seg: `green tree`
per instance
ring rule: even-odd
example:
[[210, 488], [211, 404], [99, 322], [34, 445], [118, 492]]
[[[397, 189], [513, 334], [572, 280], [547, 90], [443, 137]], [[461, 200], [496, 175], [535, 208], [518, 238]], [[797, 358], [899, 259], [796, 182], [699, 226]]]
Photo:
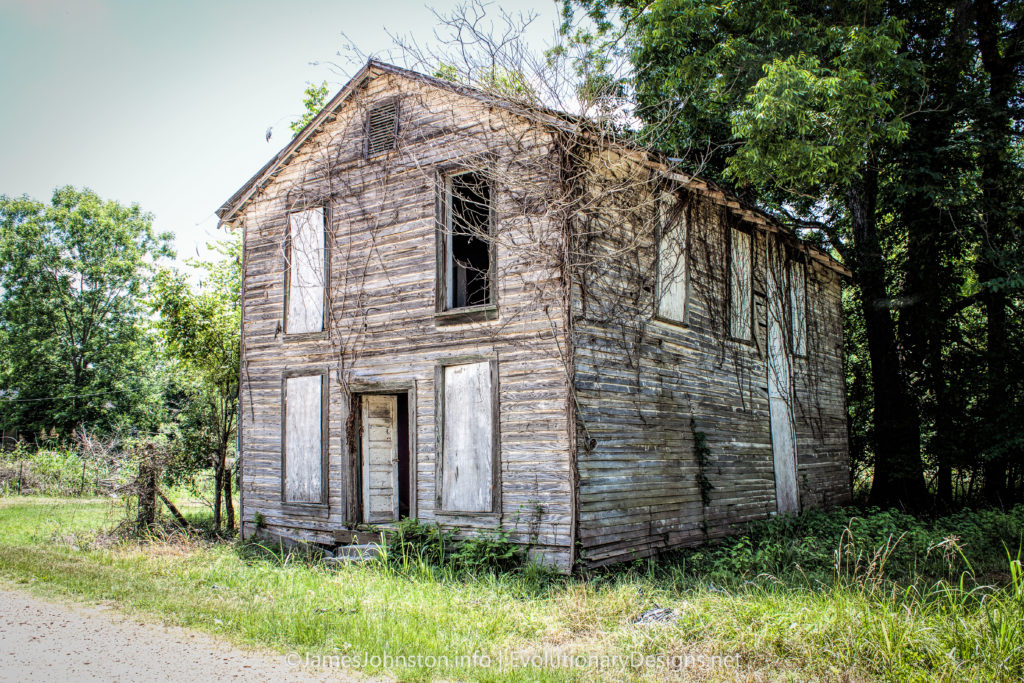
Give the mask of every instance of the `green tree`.
[[1021, 298], [1019, 249], [1021, 240], [1022, 197], [1020, 190], [1023, 179], [1020, 151], [1022, 88], [1024, 84], [1024, 3], [1015, 1], [977, 0], [972, 4], [977, 55], [986, 85], [974, 118], [979, 130], [980, 222], [982, 237], [978, 271], [986, 320], [986, 410], [992, 419], [985, 447], [985, 494], [990, 503], [1007, 504], [1013, 496], [1009, 475], [1012, 466], [1020, 467], [1024, 448], [1020, 412], [1007, 409], [1019, 404], [1013, 397], [1013, 382], [1020, 377], [1019, 361], [1014, 365], [1011, 300]]
[[1022, 174], [1020, 93], [1024, 74], [1024, 4], [1017, 0], [960, 2], [861, 2], [827, 5], [799, 1], [711, 3], [699, 0], [586, 0], [564, 3], [565, 30], [570, 30], [574, 7], [582, 7], [594, 22], [571, 39], [594, 50], [588, 62], [599, 65], [615, 49], [627, 54], [635, 69], [628, 83], [644, 123], [637, 137], [689, 161], [695, 170], [716, 179], [811, 234], [819, 233], [854, 273], [854, 296], [845, 296], [847, 369], [854, 452], [873, 460], [873, 503], [918, 506], [925, 502], [924, 462], [934, 471], [939, 500], [951, 503], [953, 467], [968, 471], [972, 485], [981, 469], [988, 500], [1006, 504], [1024, 475], [1024, 435], [1019, 418], [1024, 379], [1013, 353], [1021, 347], [1021, 241]]
[[293, 133], [293, 137], [297, 135], [307, 124], [313, 120], [327, 102], [329, 92], [327, 82], [323, 81], [319, 86], [309, 83], [304, 91], [303, 105], [305, 109], [305, 113], [297, 120], [290, 124], [290, 128]]
[[874, 480], [872, 497], [877, 504], [922, 505], [926, 495], [920, 452], [919, 419], [902, 364], [878, 218], [879, 169], [884, 152], [907, 137], [908, 100], [920, 92], [920, 64], [899, 49], [906, 37], [906, 24], [873, 0], [832, 5], [799, 1], [773, 2], [742, 0], [722, 5], [696, 0], [594, 2], [582, 3], [597, 21], [609, 25], [611, 13], [617, 13], [628, 35], [638, 116], [646, 123], [641, 138], [691, 162], [697, 169], [734, 187], [740, 195], [757, 199], [767, 209], [826, 235], [828, 243], [854, 272], [872, 376]]
[[238, 414], [240, 328], [241, 240], [236, 239], [212, 245], [221, 258], [212, 262], [188, 261], [205, 273], [197, 288], [191, 288], [185, 274], [167, 269], [158, 274], [152, 308], [159, 315], [156, 324], [166, 345], [166, 352], [183, 372], [176, 385], [184, 401], [177, 419], [182, 436], [181, 442], [186, 462], [209, 465], [214, 470], [214, 526], [220, 529], [222, 502], [229, 531], [234, 528], [234, 513], [232, 497], [232, 480], [235, 469], [230, 464], [233, 455]]
[[153, 429], [160, 422], [162, 381], [158, 366], [154, 362], [154, 339], [147, 332], [147, 310], [143, 302], [152, 284], [156, 262], [171, 255], [168, 235], [154, 234], [151, 216], [135, 205], [128, 207], [102, 199], [91, 190], [66, 187], [56, 190], [49, 205], [24, 197], [0, 197], [0, 333], [5, 349], [0, 355], [0, 415], [5, 427], [39, 434], [45, 432], [68, 436], [76, 427], [106, 433], [116, 428]]

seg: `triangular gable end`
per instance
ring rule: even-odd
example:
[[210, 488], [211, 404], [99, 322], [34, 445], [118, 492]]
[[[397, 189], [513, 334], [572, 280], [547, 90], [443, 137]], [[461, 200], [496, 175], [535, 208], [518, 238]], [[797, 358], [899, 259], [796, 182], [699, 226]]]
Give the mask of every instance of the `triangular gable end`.
[[238, 213], [255, 193], [278, 174], [283, 167], [297, 155], [302, 145], [325, 123], [334, 119], [338, 110], [349, 98], [353, 92], [371, 76], [370, 72], [375, 64], [374, 60], [370, 60], [342, 87], [311, 121], [304, 126], [294, 138], [272, 158], [238, 190], [215, 212], [222, 224], [230, 224]]
[[[335, 120], [341, 107], [348, 102], [352, 94], [371, 79], [383, 74], [390, 74], [442, 89], [502, 108], [536, 122], [563, 129], [587, 122], [580, 117], [537, 106], [524, 106], [512, 100], [489, 94], [484, 91], [382, 62], [371, 58], [332, 98], [310, 122], [216, 211], [221, 225], [232, 225], [239, 213], [256, 193], [274, 179], [292, 159], [298, 155], [302, 146], [325, 124]], [[713, 183], [679, 169], [675, 160], [648, 149], [629, 148], [626, 152], [632, 159], [700, 194], [704, 194], [730, 211], [770, 232], [780, 232], [799, 244], [819, 263], [847, 277], [851, 275], [850, 270], [826, 252], [806, 243], [772, 217], [755, 207], [746, 206], [736, 197]]]
[[338, 92], [308, 124], [279, 152], [240, 188], [215, 212], [222, 224], [231, 224], [239, 212], [248, 202], [254, 194], [280, 173], [284, 166], [297, 156], [303, 144], [317, 132], [323, 124], [333, 121], [337, 116], [339, 109], [348, 102], [350, 96], [370, 79], [386, 74], [396, 75], [446, 90], [512, 111], [524, 117], [550, 124], [565, 124], [571, 115], [541, 109], [525, 108], [512, 101], [492, 96], [481, 90], [370, 59]]

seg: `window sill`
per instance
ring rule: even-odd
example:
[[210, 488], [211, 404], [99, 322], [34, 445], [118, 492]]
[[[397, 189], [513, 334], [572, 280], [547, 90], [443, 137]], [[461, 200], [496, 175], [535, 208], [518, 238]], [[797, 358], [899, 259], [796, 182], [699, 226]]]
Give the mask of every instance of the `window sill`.
[[438, 325], [447, 325], [494, 320], [498, 318], [498, 308], [496, 304], [488, 304], [484, 305], [452, 309], [435, 312], [435, 323]]
[[321, 518], [329, 518], [329, 506], [324, 503], [310, 503], [288, 502], [283, 501], [280, 503], [282, 512]]
[[751, 347], [752, 348], [759, 349], [759, 345], [755, 338], [746, 339], [729, 335], [729, 341], [730, 341], [741, 346]]
[[440, 517], [446, 517], [451, 518], [460, 517], [482, 519], [491, 519], [498, 520], [501, 513], [494, 511], [461, 511], [436, 509], [434, 515]]
[[282, 341], [286, 342], [296, 342], [322, 340], [329, 338], [327, 331], [317, 331], [319, 332], [297, 333], [286, 333], [282, 335]]
[[660, 324], [664, 326], [676, 329], [688, 329], [690, 326], [688, 322], [683, 320], [676, 320], [658, 315], [652, 316], [652, 321]]

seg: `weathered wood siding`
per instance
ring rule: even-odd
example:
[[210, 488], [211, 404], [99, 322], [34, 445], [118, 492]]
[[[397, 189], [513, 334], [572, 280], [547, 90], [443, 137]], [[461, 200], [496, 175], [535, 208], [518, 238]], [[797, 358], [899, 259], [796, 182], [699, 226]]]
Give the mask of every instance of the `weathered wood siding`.
[[[348, 526], [346, 492], [352, 483], [351, 443], [350, 393], [400, 387], [413, 388], [415, 490], [415, 516], [465, 531], [502, 526], [550, 562], [568, 568], [572, 549], [571, 451], [575, 433], [567, 416], [569, 371], [564, 362], [566, 296], [558, 264], [560, 226], [545, 214], [542, 193], [553, 189], [557, 160], [550, 136], [516, 116], [455, 93], [386, 73], [364, 82], [337, 113], [244, 209], [244, 287], [241, 432], [245, 529], [251, 532], [254, 514], [261, 513], [270, 532], [330, 544], [333, 531]], [[499, 413], [498, 510], [474, 514], [444, 513], [438, 510], [435, 375], [438, 365], [459, 357], [497, 360]], [[438, 315], [436, 308], [435, 186], [439, 171], [481, 169], [492, 176], [497, 227], [496, 260], [497, 310], [470, 321]], [[316, 368], [328, 370], [328, 499], [324, 506], [290, 506], [281, 499], [281, 379], [283, 371]], [[321, 204], [327, 207], [328, 291], [328, 332], [294, 337], [283, 334], [286, 229], [292, 208]], [[371, 104], [397, 96], [399, 117], [396, 149], [365, 159], [365, 116]]]
[[794, 413], [796, 428], [798, 463], [798, 485], [802, 507], [829, 506], [849, 503], [851, 494], [851, 478], [845, 386], [842, 352], [842, 327], [841, 276], [815, 263], [806, 267], [806, 355], [793, 357]]
[[[586, 215], [580, 216], [580, 266], [572, 272], [571, 328], [578, 435], [578, 524], [582, 563], [596, 565], [649, 555], [662, 549], [728, 534], [734, 524], [769, 516], [777, 509], [767, 392], [766, 343], [766, 243], [780, 238], [746, 222], [710, 197], [679, 190], [688, 226], [687, 260], [690, 279], [684, 325], [663, 321], [654, 316], [657, 264], [654, 202], [643, 198], [662, 192], [623, 181], [604, 171], [591, 177]], [[841, 364], [840, 277], [817, 263], [808, 267], [808, 357], [795, 360], [797, 459], [802, 506], [843, 503], [849, 496], [848, 458]], [[734, 227], [751, 232], [754, 328], [751, 340], [735, 339], [730, 310], [729, 230]], [[694, 431], [705, 433], [710, 454], [702, 467], [694, 450]], [[713, 487], [702, 497], [701, 480]]]
[[[413, 515], [465, 532], [502, 527], [546, 560], [567, 569], [577, 557], [590, 566], [618, 561], [730, 533], [734, 524], [771, 515], [777, 508], [767, 381], [766, 254], [770, 243], [800, 257], [799, 243], [699, 182], [684, 190], [605, 149], [586, 164], [564, 144], [567, 139], [502, 108], [423, 81], [386, 71], [364, 80], [243, 208], [244, 274], [241, 427], [244, 529], [249, 534], [258, 512], [273, 534], [325, 543], [363, 520], [358, 502], [389, 473], [364, 471], [356, 457], [362, 438], [359, 415], [367, 395], [409, 393]], [[790, 359], [800, 506], [839, 504], [850, 496], [841, 350], [840, 278], [833, 270], [809, 259], [806, 272], [806, 352]], [[445, 173], [479, 169], [491, 179], [496, 306], [467, 313], [444, 311], [446, 299], [438, 288], [438, 188]], [[327, 399], [320, 435], [326, 457], [326, 496], [323, 504], [287, 502], [282, 488], [287, 416], [282, 403], [286, 378], [321, 371]], [[326, 330], [287, 334], [290, 213], [324, 207], [327, 269], [303, 271], [301, 285], [316, 290], [307, 275], [324, 279]], [[366, 113], [381, 102], [393, 102], [398, 116], [395, 148], [367, 158]], [[686, 249], [670, 254], [683, 265], [658, 262], [659, 222], [671, 215], [684, 217]], [[735, 229], [749, 235], [751, 287], [733, 287], [729, 276]], [[444, 411], [445, 377], [465, 374], [477, 367], [471, 387], [453, 382], [452, 389], [475, 396], [478, 412]], [[654, 298], [660, 290], [686, 299], [659, 308]], [[695, 434], [706, 436], [707, 457], [698, 456]], [[458, 490], [467, 477], [489, 492]], [[480, 458], [489, 439], [496, 456], [490, 465]], [[743, 316], [731, 315], [736, 296], [743, 296]], [[685, 271], [687, 283], [658, 283]], [[388, 441], [371, 434], [363, 449]], [[496, 406], [496, 421], [487, 423], [488, 402]], [[665, 206], [665, 192], [675, 192], [676, 204]], [[749, 331], [733, 323], [752, 319]]]

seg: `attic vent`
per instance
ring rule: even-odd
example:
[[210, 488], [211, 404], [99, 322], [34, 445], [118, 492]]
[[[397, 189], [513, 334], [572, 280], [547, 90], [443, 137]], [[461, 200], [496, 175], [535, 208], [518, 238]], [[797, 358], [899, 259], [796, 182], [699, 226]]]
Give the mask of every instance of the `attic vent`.
[[370, 111], [367, 119], [366, 154], [368, 158], [390, 150], [394, 148], [397, 129], [397, 100], [392, 99], [374, 106]]

